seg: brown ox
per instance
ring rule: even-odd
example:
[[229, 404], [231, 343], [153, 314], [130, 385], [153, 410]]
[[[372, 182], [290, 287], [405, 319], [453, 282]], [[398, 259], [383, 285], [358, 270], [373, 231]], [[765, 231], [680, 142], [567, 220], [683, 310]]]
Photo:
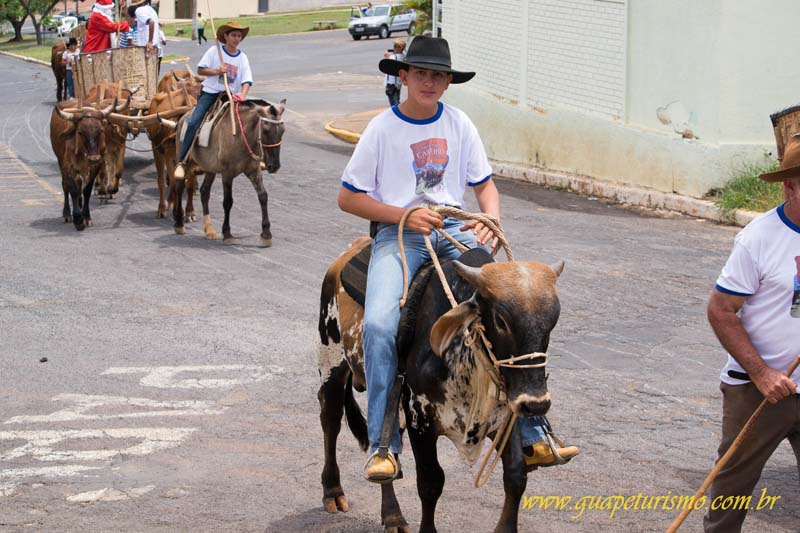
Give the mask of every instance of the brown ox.
[[205, 77], [196, 76], [188, 67], [185, 69], [173, 69], [162, 77], [159, 81], [157, 88], [158, 93], [177, 90], [182, 82], [188, 82], [193, 85], [193, 84], [202, 82], [205, 78]]
[[[66, 222], [72, 221], [79, 231], [92, 224], [89, 206], [90, 195], [96, 178], [101, 169], [103, 157], [106, 147], [106, 118], [115, 109], [116, 100], [106, 109], [99, 110], [89, 107], [82, 108], [76, 112], [66, 112], [62, 110], [75, 105], [75, 100], [56, 104], [52, 113], [50, 124], [50, 133], [52, 148], [57, 158], [62, 178], [62, 186], [64, 194], [64, 205], [62, 213]], [[69, 197], [72, 197], [72, 210], [70, 214]]]
[[[156, 122], [148, 126], [147, 131], [151, 142], [157, 174], [157, 180], [159, 192], [159, 200], [157, 218], [165, 218], [168, 211], [173, 208], [174, 200], [174, 172], [176, 164], [176, 153], [175, 130]], [[162, 116], [181, 107], [193, 107], [201, 91], [200, 78], [188, 75], [183, 79], [176, 80], [176, 73], [183, 73], [187, 71], [171, 71], [160, 80], [158, 88], [165, 87], [151, 99], [148, 115], [160, 113]], [[195, 174], [200, 168], [195, 168], [188, 173], [186, 216], [189, 220], [194, 221], [196, 215], [193, 203], [193, 198], [198, 185]], [[169, 195], [166, 199], [166, 191], [169, 185]], [[173, 115], [176, 119], [185, 114]]]
[[[243, 127], [236, 126], [236, 136], [232, 135], [231, 126], [227, 113], [219, 119], [211, 132], [207, 147], [194, 146], [190, 154], [191, 159], [206, 171], [201, 190], [204, 220], [204, 232], [207, 239], [217, 239], [211, 220], [208, 205], [211, 187], [218, 172], [222, 174], [224, 193], [223, 203], [224, 215], [222, 230], [224, 239], [233, 239], [230, 229], [230, 212], [233, 204], [232, 183], [236, 176], [244, 174], [249, 178], [257, 193], [262, 213], [261, 246], [271, 247], [272, 239], [267, 205], [268, 194], [263, 185], [262, 168], [263, 163], [269, 173], [275, 173], [280, 167], [280, 148], [284, 131], [282, 116], [285, 106], [285, 98], [276, 106], [262, 100], [247, 100], [239, 105], [239, 120]], [[184, 234], [182, 199], [185, 179], [175, 178], [176, 197], [174, 210], [175, 230], [177, 234]], [[172, 128], [179, 128], [190, 117], [187, 113], [179, 122], [162, 121]]]
[[62, 55], [66, 48], [65, 43], [62, 41], [51, 47], [51, 68], [55, 77], [57, 86], [57, 101], [61, 101], [68, 98], [66, 87], [66, 65], [61, 63]]

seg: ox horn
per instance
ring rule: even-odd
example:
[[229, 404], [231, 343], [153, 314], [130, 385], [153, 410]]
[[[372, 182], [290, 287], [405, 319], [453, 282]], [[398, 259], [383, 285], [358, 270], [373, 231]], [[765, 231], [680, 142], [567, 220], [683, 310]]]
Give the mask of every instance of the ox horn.
[[111, 105], [108, 107], [102, 110], [101, 111], [103, 118], [106, 118], [115, 110], [117, 105], [118, 99], [119, 98], [115, 97]]
[[160, 114], [156, 114], [156, 117], [159, 123], [173, 130], [177, 128], [177, 122], [162, 118]]
[[56, 105], [55, 108], [58, 114], [62, 119], [66, 120], [71, 121], [75, 120], [75, 114], [73, 113], [66, 112], [62, 110]]
[[113, 112], [118, 112], [126, 110], [129, 106], [132, 96], [130, 93], [122, 106], [120, 107], [116, 107]]
[[565, 262], [562, 260], [560, 260], [548, 266], [555, 272], [556, 276], [559, 277], [563, 271], [565, 266]]
[[182, 81], [177, 75], [173, 69], [171, 72], [171, 73], [175, 81], [178, 82]]
[[479, 268], [468, 266], [459, 261], [455, 260], [453, 264], [458, 274], [473, 287], [478, 288], [482, 287], [483, 283], [481, 277], [482, 270]]

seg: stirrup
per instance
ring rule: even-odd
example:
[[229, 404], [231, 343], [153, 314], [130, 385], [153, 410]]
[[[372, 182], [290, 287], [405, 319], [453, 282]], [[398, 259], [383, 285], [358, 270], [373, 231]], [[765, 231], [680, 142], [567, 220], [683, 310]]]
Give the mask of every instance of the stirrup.
[[544, 422], [540, 424], [544, 434], [545, 440], [554, 456], [556, 465], [561, 465], [567, 462], [559, 453], [557, 449], [565, 447], [563, 442], [555, 436], [549, 423], [545, 418]]
[[[369, 456], [363, 470], [363, 475], [364, 479], [370, 482], [381, 484], [386, 484], [392, 482], [399, 477], [400, 469], [399, 464], [394, 454], [386, 449], [379, 448], [379, 449]], [[395, 473], [390, 477], [383, 479], [378, 479], [370, 478], [367, 472], [369, 466], [375, 458], [388, 459], [392, 465]]]

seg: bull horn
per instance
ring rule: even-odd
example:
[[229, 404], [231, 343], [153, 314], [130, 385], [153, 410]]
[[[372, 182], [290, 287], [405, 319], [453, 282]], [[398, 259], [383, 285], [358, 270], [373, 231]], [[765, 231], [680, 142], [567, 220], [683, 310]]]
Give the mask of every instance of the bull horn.
[[63, 111], [56, 105], [55, 108], [58, 114], [62, 119], [66, 120], [71, 121], [75, 120], [75, 114]]
[[483, 283], [481, 277], [482, 270], [479, 268], [468, 266], [456, 260], [453, 263], [457, 273], [472, 286], [477, 289], [483, 286]]
[[550, 267], [555, 273], [557, 277], [559, 277], [563, 271], [565, 266], [565, 262], [562, 260], [560, 260], [555, 263], [551, 264]]
[[193, 71], [187, 62], [186, 64], [185, 62], [185, 66], [189, 74], [190, 78], [192, 78], [196, 77]]
[[114, 109], [114, 112], [118, 112], [126, 110], [129, 106], [132, 97], [133, 96], [129, 94], [126, 100], [122, 106]]
[[162, 118], [157, 112], [156, 117], [159, 123], [173, 130], [177, 128], [177, 122]]
[[111, 105], [108, 107], [102, 110], [101, 111], [103, 118], [106, 118], [115, 110], [117, 105], [118, 99], [119, 98], [115, 97]]
[[171, 72], [173, 77], [176, 82], [178, 82], [182, 81], [177, 75], [173, 69]]

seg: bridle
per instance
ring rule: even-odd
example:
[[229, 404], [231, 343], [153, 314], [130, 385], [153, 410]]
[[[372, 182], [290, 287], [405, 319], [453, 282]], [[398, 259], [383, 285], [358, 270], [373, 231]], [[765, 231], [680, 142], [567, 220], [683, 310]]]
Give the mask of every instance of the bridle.
[[[278, 120], [264, 117], [260, 117], [261, 121], [276, 125], [280, 125], [284, 124], [284, 120]], [[280, 146], [282, 143], [282, 139], [278, 143], [272, 144], [261, 144], [263, 148], [272, 148]]]

